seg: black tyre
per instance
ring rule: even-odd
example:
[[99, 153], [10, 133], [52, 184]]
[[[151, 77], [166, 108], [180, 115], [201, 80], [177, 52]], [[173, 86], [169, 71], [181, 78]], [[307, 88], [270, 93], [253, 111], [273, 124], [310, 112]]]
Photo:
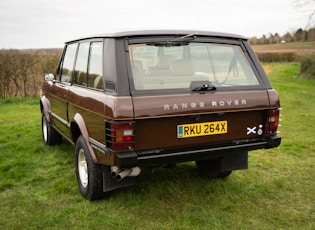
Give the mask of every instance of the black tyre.
[[206, 160], [196, 161], [196, 164], [201, 173], [206, 176], [210, 178], [224, 178], [228, 176], [233, 172], [231, 171], [227, 171], [221, 172], [221, 166], [220, 168], [221, 163], [220, 159], [209, 159], [211, 160]]
[[75, 158], [76, 174], [79, 190], [81, 194], [85, 199], [90, 200], [96, 200], [104, 198], [103, 186], [102, 165], [94, 163], [87, 146], [83, 137], [81, 135], [76, 142], [75, 151]]
[[51, 145], [60, 144], [62, 141], [62, 137], [49, 123], [46, 119], [45, 115], [43, 113], [42, 115], [42, 132], [43, 144], [51, 146]]

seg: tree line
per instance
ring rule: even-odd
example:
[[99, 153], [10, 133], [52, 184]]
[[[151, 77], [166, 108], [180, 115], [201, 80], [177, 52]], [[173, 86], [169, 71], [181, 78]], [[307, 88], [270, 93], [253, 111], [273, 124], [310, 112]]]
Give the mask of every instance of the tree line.
[[59, 60], [61, 51], [60, 49], [52, 49], [30, 50], [2, 49], [0, 52], [0, 98], [13, 97], [35, 97], [39, 95], [41, 86], [43, 82], [45, 73], [54, 73]]
[[[2, 49], [0, 52], [0, 98], [13, 97], [37, 97], [40, 93], [41, 86], [44, 80], [44, 73], [54, 73], [58, 64], [62, 49], [48, 49], [28, 50], [6, 49]], [[315, 27], [308, 30], [299, 29], [292, 33], [287, 33], [281, 36], [277, 33], [274, 34], [264, 35], [260, 38], [253, 37], [249, 39], [252, 45], [267, 44], [271, 44], [285, 42], [298, 42], [315, 41]], [[289, 56], [285, 61], [292, 61]]]
[[263, 35], [259, 38], [255, 37], [250, 38], [249, 40], [252, 45], [269, 44], [281, 43], [290, 42], [302, 42], [315, 41], [315, 27], [312, 28], [307, 30], [305, 30], [301, 29], [301, 28], [292, 33], [288, 32], [282, 36], [281, 36], [277, 33], [273, 34], [271, 33], [268, 35]]

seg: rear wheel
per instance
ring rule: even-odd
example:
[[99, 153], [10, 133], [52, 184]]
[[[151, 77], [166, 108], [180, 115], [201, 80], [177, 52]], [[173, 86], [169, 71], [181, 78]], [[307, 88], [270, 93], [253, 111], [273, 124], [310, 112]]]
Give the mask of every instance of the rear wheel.
[[42, 133], [43, 143], [46, 145], [51, 145], [60, 144], [62, 141], [62, 137], [50, 124], [47, 120], [44, 114], [42, 114]]
[[210, 160], [206, 160], [196, 161], [196, 164], [201, 173], [210, 178], [224, 178], [228, 176], [233, 172], [231, 171], [227, 171], [221, 172], [221, 160], [219, 159], [208, 159]]
[[76, 142], [75, 151], [75, 158], [76, 174], [79, 190], [81, 194], [85, 199], [90, 200], [96, 200], [104, 198], [103, 185], [102, 165], [94, 163], [84, 139], [81, 135]]

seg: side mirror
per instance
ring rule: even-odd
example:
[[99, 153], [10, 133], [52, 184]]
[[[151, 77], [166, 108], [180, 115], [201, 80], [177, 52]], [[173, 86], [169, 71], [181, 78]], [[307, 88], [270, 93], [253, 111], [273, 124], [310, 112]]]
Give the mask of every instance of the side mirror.
[[45, 77], [45, 81], [53, 81], [54, 79], [54, 75], [51, 73], [47, 74], [45, 74], [44, 79]]

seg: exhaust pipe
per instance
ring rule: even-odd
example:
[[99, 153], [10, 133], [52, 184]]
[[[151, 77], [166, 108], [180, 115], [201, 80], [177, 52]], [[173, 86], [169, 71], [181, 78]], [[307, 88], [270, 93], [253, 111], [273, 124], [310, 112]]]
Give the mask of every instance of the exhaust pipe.
[[121, 170], [116, 166], [112, 166], [111, 169], [111, 173], [110, 174], [112, 178], [115, 178], [117, 174], [119, 174]]
[[131, 173], [132, 170], [130, 169], [127, 169], [123, 170], [118, 174], [115, 176], [115, 179], [118, 181], [120, 181]]
[[121, 181], [123, 179], [127, 176], [131, 176], [134, 177], [140, 175], [141, 171], [142, 170], [138, 167], [135, 167], [127, 169], [120, 169], [116, 166], [112, 166], [111, 169], [111, 177], [115, 178], [117, 181]]

